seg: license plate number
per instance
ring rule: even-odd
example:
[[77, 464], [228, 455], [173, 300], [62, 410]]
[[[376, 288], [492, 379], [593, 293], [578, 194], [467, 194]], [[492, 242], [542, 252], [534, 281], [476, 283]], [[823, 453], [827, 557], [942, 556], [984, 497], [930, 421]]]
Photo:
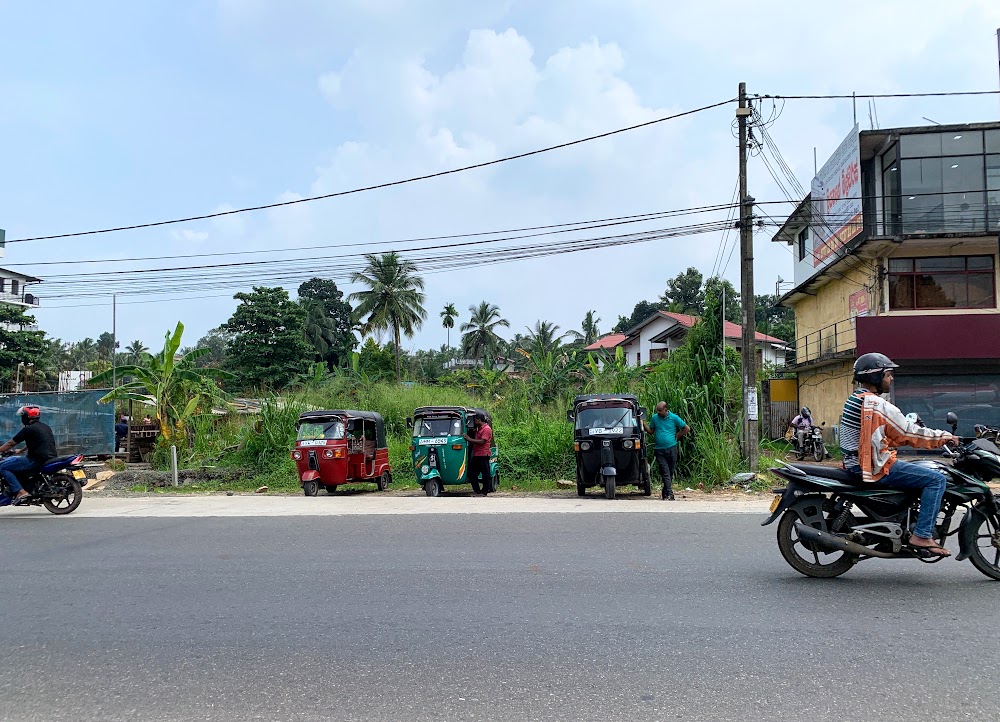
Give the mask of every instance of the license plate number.
[[86, 478], [85, 471], [77, 469], [72, 471], [72, 476], [76, 479], [81, 480]]
[[772, 501], [769, 509], [771, 513], [775, 512], [778, 508], [781, 502], [782, 496], [777, 494]]

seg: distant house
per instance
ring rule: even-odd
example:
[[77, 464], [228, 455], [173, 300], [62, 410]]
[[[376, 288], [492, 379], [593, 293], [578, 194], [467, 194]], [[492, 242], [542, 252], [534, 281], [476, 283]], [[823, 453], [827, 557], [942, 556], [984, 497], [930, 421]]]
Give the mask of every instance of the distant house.
[[6, 269], [0, 267], [0, 303], [17, 306], [24, 308], [36, 308], [40, 305], [38, 297], [27, 291], [28, 284], [40, 283], [41, 279]]
[[[612, 351], [618, 347], [622, 348], [629, 365], [637, 366], [663, 359], [683, 344], [689, 331], [701, 319], [696, 316], [659, 310], [623, 334], [610, 334], [587, 347], [587, 351], [602, 348]], [[784, 365], [787, 342], [755, 331], [755, 344], [757, 348], [758, 362], [766, 362], [776, 365]], [[724, 325], [725, 343], [740, 351], [742, 343], [742, 330], [739, 325], [726, 321]]]

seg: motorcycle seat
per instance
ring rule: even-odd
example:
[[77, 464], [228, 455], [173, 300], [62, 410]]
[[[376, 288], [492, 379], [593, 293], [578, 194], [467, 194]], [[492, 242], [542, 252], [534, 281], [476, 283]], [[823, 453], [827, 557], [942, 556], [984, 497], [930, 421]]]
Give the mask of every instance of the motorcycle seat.
[[41, 467], [40, 471], [43, 473], [52, 473], [70, 465], [68, 464], [78, 456], [74, 454], [74, 455], [61, 456], [51, 460]]
[[805, 464], [793, 463], [791, 466], [802, 471], [807, 474], [823, 478], [830, 479], [853, 485], [860, 485], [864, 483], [860, 475], [849, 472], [842, 468], [813, 464]]

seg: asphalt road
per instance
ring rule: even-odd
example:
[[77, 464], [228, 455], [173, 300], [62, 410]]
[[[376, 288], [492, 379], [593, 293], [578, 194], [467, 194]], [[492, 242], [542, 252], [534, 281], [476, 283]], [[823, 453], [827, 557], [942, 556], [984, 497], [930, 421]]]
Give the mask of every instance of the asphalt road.
[[760, 515], [619, 513], [225, 518], [60, 519], [45, 515], [0, 517], [4, 566], [0, 588], [0, 720], [673, 720], [758, 720], [995, 719], [1000, 705], [996, 674], [996, 604], [1000, 588], [965, 563], [867, 562], [836, 581], [803, 579], [784, 564], [774, 543], [774, 528], [759, 528]]

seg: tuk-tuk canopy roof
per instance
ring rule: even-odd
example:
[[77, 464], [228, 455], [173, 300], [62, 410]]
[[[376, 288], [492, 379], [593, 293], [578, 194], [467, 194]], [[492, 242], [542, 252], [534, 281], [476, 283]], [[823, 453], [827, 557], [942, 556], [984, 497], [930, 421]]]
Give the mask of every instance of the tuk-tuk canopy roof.
[[376, 430], [376, 443], [379, 448], [386, 447], [384, 419], [378, 412], [354, 410], [319, 410], [301, 413], [298, 422], [320, 421], [332, 418], [342, 418], [346, 421], [358, 419], [375, 423]]
[[576, 396], [573, 400], [573, 407], [575, 408], [581, 404], [598, 401], [604, 402], [613, 401], [621, 401], [626, 402], [638, 407], [639, 403], [636, 396], [629, 394], [588, 394]]
[[467, 416], [480, 413], [486, 416], [487, 423], [492, 423], [492, 417], [490, 413], [484, 409], [458, 406], [427, 406], [415, 408], [414, 415], [416, 417], [438, 414], [463, 414]]

